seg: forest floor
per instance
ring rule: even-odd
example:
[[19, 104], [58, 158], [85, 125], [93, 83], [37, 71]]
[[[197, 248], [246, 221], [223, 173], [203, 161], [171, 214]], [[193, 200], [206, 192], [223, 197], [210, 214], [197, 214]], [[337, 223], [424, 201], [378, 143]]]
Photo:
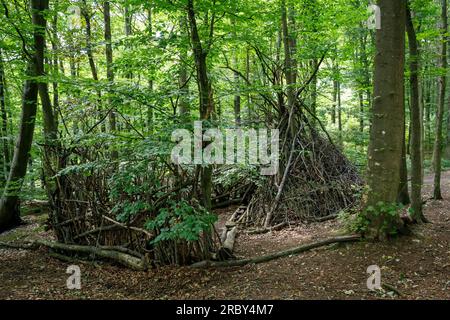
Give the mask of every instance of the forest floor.
[[[425, 214], [432, 223], [413, 227], [413, 235], [398, 238], [386, 243], [373, 243], [363, 242], [333, 245], [261, 264], [223, 269], [193, 269], [186, 267], [166, 267], [146, 272], [136, 272], [108, 264], [95, 264], [80, 261], [82, 290], [67, 290], [66, 285], [66, 269], [69, 264], [49, 256], [45, 250], [37, 251], [0, 249], [0, 299], [381, 299], [450, 299], [450, 172], [444, 172], [442, 178], [443, 201], [426, 201]], [[336, 235], [342, 229], [338, 220], [321, 223], [304, 225], [261, 235], [239, 234], [235, 254], [239, 257], [251, 257], [278, 251], [304, 243]], [[0, 236], [0, 241], [23, 240], [35, 237], [50, 238], [50, 234], [44, 231], [43, 224], [47, 215], [30, 214], [24, 217], [27, 224]], [[368, 290], [366, 283], [368, 276], [366, 270], [369, 265], [378, 265], [381, 269], [381, 282], [395, 288], [373, 292]], [[424, 199], [429, 199], [431, 194], [432, 176], [427, 176], [425, 180]], [[219, 212], [221, 221], [225, 221], [234, 210], [230, 208]]]

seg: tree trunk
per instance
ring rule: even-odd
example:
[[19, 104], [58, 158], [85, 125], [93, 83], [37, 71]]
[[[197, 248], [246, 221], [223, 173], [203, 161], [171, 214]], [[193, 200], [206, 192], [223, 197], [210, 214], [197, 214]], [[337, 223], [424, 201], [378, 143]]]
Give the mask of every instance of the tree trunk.
[[[188, 116], [190, 112], [189, 107], [189, 81], [187, 65], [188, 56], [187, 52], [187, 48], [183, 46], [180, 50], [180, 54], [179, 77], [179, 86], [180, 96], [179, 111], [180, 115], [184, 117]], [[183, 38], [187, 36], [187, 24], [186, 17], [182, 17], [180, 20], [180, 27]]]
[[[371, 83], [370, 76], [370, 70], [369, 63], [367, 55], [367, 34], [362, 34], [360, 38], [361, 52], [361, 61], [363, 68], [363, 76], [367, 106], [367, 110], [371, 110], [371, 102], [372, 96], [370, 90]], [[364, 130], [364, 101], [360, 111], [360, 131], [363, 132]]]
[[10, 171], [6, 186], [0, 201], [0, 232], [12, 227], [20, 223], [20, 216], [19, 199], [20, 193], [26, 173], [33, 138], [37, 108], [38, 88], [38, 82], [32, 78], [38, 76], [38, 68], [39, 64], [43, 64], [43, 55], [37, 53], [44, 51], [46, 21], [43, 12], [48, 9], [48, 0], [31, 0], [31, 6], [32, 20], [34, 28], [34, 45], [35, 51], [30, 61], [28, 62], [27, 73], [30, 78], [25, 81], [22, 100], [22, 110], [20, 127]]
[[341, 84], [340, 80], [338, 80], [336, 85], [337, 95], [337, 112], [338, 124], [339, 138], [339, 142], [342, 143], [342, 119], [341, 100]]
[[[440, 183], [441, 179], [441, 169], [442, 147], [443, 142], [442, 139], [442, 125], [444, 113], [446, 83], [446, 75], [442, 74], [439, 78], [438, 83], [438, 103], [436, 117], [436, 131], [433, 152], [434, 185], [433, 197], [436, 201], [442, 199]], [[447, 0], [441, 0], [442, 7], [441, 20], [442, 25], [441, 27], [442, 41], [441, 46], [440, 67], [443, 71], [447, 69], [447, 44], [448, 38], [446, 34], [448, 29]]]
[[[214, 103], [212, 87], [208, 76], [208, 72], [206, 60], [208, 51], [203, 48], [202, 43], [199, 36], [195, 14], [193, 0], [188, 0], [187, 10], [190, 29], [191, 41], [197, 74], [200, 105], [200, 118], [202, 121], [206, 121], [210, 119], [214, 110]], [[212, 166], [210, 165], [197, 167], [200, 172], [201, 176], [202, 202], [205, 208], [210, 209], [211, 205], [212, 175]], [[209, 39], [209, 44], [211, 44], [212, 38]], [[211, 24], [215, 23], [211, 20]]]
[[[407, 166], [406, 159], [407, 161], [406, 145], [406, 141], [405, 132], [403, 135], [403, 142], [401, 158], [400, 175], [400, 179], [399, 183], [398, 192], [397, 202], [406, 205], [410, 203], [410, 200], [408, 188], [408, 177]], [[403, 125], [403, 128], [405, 128], [405, 125]]]
[[[53, 17], [51, 30], [52, 32], [52, 42], [51, 40], [53, 55], [52, 64], [53, 72], [55, 76], [59, 74], [58, 57], [58, 50], [59, 46], [58, 33], [58, 16], [56, 13]], [[58, 80], [54, 80], [52, 85], [53, 87], [53, 108], [54, 120], [57, 128], [58, 127], [59, 117], [58, 110], [59, 112], [59, 97]], [[54, 9], [58, 10], [59, 1], [55, 1], [54, 5]]]
[[[104, 26], [105, 51], [106, 63], [107, 75], [107, 79], [109, 83], [109, 86], [112, 86], [114, 82], [113, 59], [112, 41], [111, 28], [110, 3], [109, 1], [104, 1], [103, 4]], [[114, 108], [109, 115], [109, 126], [110, 132], [114, 133], [116, 130], [116, 114]], [[117, 158], [116, 152], [113, 152], [113, 158]], [[110, 99], [109, 103], [110, 107], [114, 102]]]
[[[234, 97], [234, 110], [235, 124], [238, 128], [241, 124], [241, 97], [239, 93], [236, 93]], [[238, 72], [234, 72], [234, 82], [235, 90], [239, 90], [240, 92], [240, 81]], [[234, 52], [233, 63], [236, 70], [239, 68], [238, 63], [237, 52]]]
[[[44, 81], [38, 83], [39, 94], [42, 107], [43, 115], [44, 139], [45, 142], [43, 158], [43, 168], [44, 176], [43, 181], [50, 202], [57, 186], [52, 180], [52, 177], [57, 173], [53, 166], [57, 162], [56, 155], [58, 132], [54, 109], [49, 94], [48, 83]], [[38, 76], [44, 77], [46, 75], [44, 62], [46, 43], [44, 37], [42, 46], [36, 46], [37, 66], [37, 70]], [[30, 167], [32, 162], [30, 160]]]
[[[99, 82], [97, 67], [94, 58], [92, 47], [92, 32], [91, 23], [92, 13], [90, 8], [85, 0], [83, 0], [83, 5], [81, 13], [85, 21], [86, 45], [86, 55], [87, 55], [92, 78], [95, 82]], [[97, 89], [98, 103], [97, 109], [98, 115], [99, 120], [103, 118], [102, 111], [102, 94], [100, 89]], [[106, 127], [103, 122], [100, 126], [102, 132], [106, 132]]]
[[331, 120], [333, 125], [336, 125], [336, 121], [337, 101], [337, 92], [338, 78], [337, 80], [338, 74], [338, 69], [339, 67], [334, 58], [333, 60], [333, 64], [332, 68], [333, 72], [333, 88], [332, 97], [333, 103], [332, 101]]
[[[129, 5], [125, 5], [124, 12], [124, 25], [125, 35], [126, 37], [130, 37], [132, 34], [132, 23], [133, 15], [130, 9]], [[133, 72], [131, 71], [127, 71], [125, 77], [128, 79], [133, 79]], [[129, 49], [129, 47], [127, 44], [127, 49]]]
[[[153, 129], [153, 124], [154, 112], [152, 106], [149, 106], [147, 110], [147, 117], [146, 122], [147, 128], [149, 133], [152, 133]], [[152, 14], [152, 10], [151, 6], [148, 10], [148, 12], [147, 27], [149, 36], [152, 37], [153, 31]], [[154, 86], [154, 82], [152, 77], [149, 77], [148, 81], [148, 85], [151, 92], [153, 92]]]
[[[110, 6], [110, 1], [103, 1], [104, 28], [105, 50], [106, 64], [108, 85], [112, 86], [114, 82], [113, 59], [112, 40], [111, 29]], [[112, 108], [109, 114], [109, 129], [112, 134], [116, 131], [116, 115], [115, 108]], [[118, 153], [114, 149], [111, 153], [111, 157], [113, 160], [118, 158]], [[111, 106], [115, 103], [110, 97], [108, 105]]]
[[421, 193], [422, 181], [422, 147], [421, 143], [422, 137], [422, 128], [419, 91], [419, 82], [418, 78], [419, 64], [419, 54], [415, 29], [412, 21], [411, 12], [408, 5], [406, 15], [407, 15], [406, 26], [409, 41], [410, 65], [410, 76], [409, 80], [410, 84], [410, 122], [411, 134], [410, 141], [411, 145], [410, 149], [411, 163], [411, 198], [412, 218], [416, 221], [420, 222], [425, 221], [422, 210], [422, 197]]
[[360, 110], [359, 111], [359, 130], [361, 134], [364, 130], [364, 99], [363, 92], [359, 91], [358, 93], [359, 103]]
[[[381, 23], [383, 27], [376, 32], [376, 54], [375, 58], [373, 116], [368, 153], [368, 162], [367, 179], [368, 189], [365, 199], [365, 207], [376, 206], [380, 202], [391, 204], [396, 202], [400, 180], [402, 150], [404, 143], [404, 60], [406, 6], [404, 0], [393, 1], [389, 0], [379, 0], [378, 4], [381, 10]], [[383, 238], [387, 236], [383, 227], [385, 223], [383, 212], [377, 215], [367, 212], [367, 217], [370, 222], [367, 236], [371, 238]]]
[[[249, 122], [251, 122], [252, 116], [252, 96], [250, 92], [248, 92], [247, 95], [247, 117]], [[250, 76], [250, 50], [251, 49], [247, 48], [246, 53], [246, 78], [250, 81], [251, 81]]]
[[8, 131], [8, 116], [6, 108], [6, 92], [5, 77], [3, 61], [2, 52], [0, 47], [0, 102], [1, 122], [0, 135], [2, 139], [3, 157], [3, 172], [0, 178], [0, 182], [4, 183], [7, 180], [10, 167], [10, 151], [8, 141], [9, 132]]

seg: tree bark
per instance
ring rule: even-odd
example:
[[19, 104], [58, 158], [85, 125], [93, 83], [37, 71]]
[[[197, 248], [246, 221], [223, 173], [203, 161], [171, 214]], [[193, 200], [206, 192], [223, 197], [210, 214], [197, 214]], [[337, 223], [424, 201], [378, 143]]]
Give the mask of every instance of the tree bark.
[[3, 155], [3, 172], [0, 178], [0, 182], [4, 183], [7, 180], [10, 167], [10, 152], [8, 140], [9, 133], [8, 130], [8, 116], [6, 108], [6, 88], [5, 90], [6, 85], [4, 68], [2, 51], [0, 47], [0, 104], [1, 120], [1, 124], [0, 135], [2, 139]]
[[[234, 110], [235, 124], [238, 128], [241, 124], [241, 97], [239, 93], [236, 93], [234, 97]], [[238, 73], [239, 72], [234, 72], [234, 83], [236, 90], [239, 90], [240, 86], [240, 77]], [[237, 54], [238, 53], [234, 52], [233, 63], [236, 70], [238, 69], [238, 61]]]
[[10, 172], [3, 194], [0, 201], [0, 232], [17, 225], [20, 221], [19, 194], [21, 190], [26, 173], [34, 132], [38, 93], [38, 82], [32, 78], [37, 76], [39, 65], [43, 63], [43, 55], [38, 52], [43, 52], [45, 43], [45, 33], [46, 21], [43, 12], [48, 9], [48, 0], [31, 0], [31, 11], [34, 30], [33, 31], [34, 45], [35, 51], [30, 61], [28, 61], [27, 73], [30, 78], [25, 81], [22, 99], [22, 108], [21, 121]]
[[[146, 123], [149, 134], [153, 131], [153, 127], [154, 111], [152, 107], [153, 106], [149, 106], [147, 110], [147, 116]], [[148, 32], [150, 39], [153, 35], [153, 30], [152, 13], [152, 9], [151, 6], [148, 10], [147, 26]], [[151, 92], [153, 92], [154, 86], [154, 82], [152, 76], [150, 76], [148, 80], [148, 85]]]
[[419, 71], [419, 58], [420, 60], [416, 34], [413, 23], [409, 6], [408, 5], [406, 15], [406, 27], [408, 36], [410, 60], [409, 66], [410, 70], [410, 75], [409, 79], [410, 85], [410, 108], [411, 148], [410, 152], [411, 160], [411, 201], [412, 215], [413, 220], [420, 222], [425, 221], [422, 210], [422, 197], [421, 193], [422, 181], [422, 128], [418, 73]]
[[[179, 86], [180, 96], [179, 111], [180, 115], [184, 117], [188, 116], [190, 112], [189, 107], [189, 81], [187, 65], [188, 54], [187, 53], [187, 48], [183, 46], [180, 50], [179, 78]], [[187, 24], [186, 17], [182, 17], [180, 20], [180, 27], [183, 38], [186, 37], [187, 28]]]
[[[111, 26], [110, 5], [110, 1], [104, 1], [103, 4], [104, 26], [105, 51], [106, 63], [107, 75], [108, 85], [112, 86], [114, 82], [113, 59], [112, 41]], [[116, 131], [116, 113], [114, 107], [109, 114], [109, 129], [112, 134]], [[110, 156], [114, 159], [118, 158], [117, 152], [113, 151]], [[111, 98], [109, 101], [109, 105], [112, 105], [114, 103]]]
[[[55, 76], [59, 74], [59, 69], [58, 62], [59, 64], [58, 55], [59, 44], [58, 33], [58, 15], [56, 14], [53, 16], [51, 29], [52, 39], [51, 41], [53, 54], [52, 64], [53, 72]], [[52, 84], [53, 88], [53, 108], [54, 120], [57, 128], [59, 121], [59, 95], [58, 80], [54, 80]], [[59, 1], [57, 0], [54, 3], [54, 10], [58, 10]]]
[[[382, 28], [376, 31], [376, 53], [375, 60], [374, 83], [373, 119], [370, 135], [370, 141], [368, 151], [368, 163], [367, 178], [368, 190], [365, 196], [364, 207], [375, 206], [380, 202], [388, 204], [395, 203], [397, 199], [399, 185], [404, 132], [404, 58], [406, 6], [404, 0], [393, 1], [389, 0], [379, 0], [378, 4], [381, 10], [381, 22]], [[374, 238], [383, 238], [387, 236], [382, 229], [384, 222], [384, 214], [374, 215], [367, 211], [367, 218], [371, 222], [366, 236]]]
[[[410, 204], [410, 199], [408, 185], [408, 179], [407, 164], [406, 141], [405, 132], [403, 135], [403, 142], [401, 158], [400, 175], [400, 180], [398, 189], [398, 193], [397, 202], [406, 205]], [[403, 129], [405, 129], [405, 124], [403, 124]]]
[[[125, 5], [124, 12], [124, 25], [125, 35], [126, 37], [130, 37], [132, 34], [132, 26], [133, 14], [130, 9], [129, 5]], [[126, 72], [126, 78], [129, 79], [133, 79], [133, 73], [131, 70]], [[127, 49], [130, 49], [130, 47], [131, 46], [127, 45]]]
[[[187, 11], [190, 29], [191, 43], [196, 67], [198, 88], [199, 92], [200, 108], [200, 118], [202, 121], [206, 121], [210, 119], [214, 110], [214, 103], [212, 86], [208, 76], [208, 72], [206, 60], [209, 48], [203, 48], [203, 46], [199, 36], [196, 19], [194, 8], [194, 0], [188, 0]], [[211, 209], [212, 174], [212, 166], [210, 165], [199, 167], [201, 176], [202, 202], [206, 209]], [[213, 30], [214, 18], [213, 16], [212, 19], [210, 29]], [[212, 38], [209, 38], [208, 45], [211, 45]], [[211, 33], [209, 37], [213, 37]]]
[[[83, 6], [81, 10], [81, 13], [85, 21], [86, 45], [86, 54], [88, 58], [89, 65], [92, 77], [95, 82], [99, 81], [98, 73], [97, 69], [92, 48], [92, 30], [91, 23], [92, 13], [90, 8], [85, 0], [83, 0]], [[98, 120], [103, 119], [102, 109], [102, 94], [100, 89], [96, 89], [98, 98], [97, 104]], [[104, 132], [106, 131], [106, 126], [103, 122], [100, 126], [101, 131]]]
[[[438, 102], [436, 116], [436, 131], [434, 143], [433, 154], [434, 184], [433, 197], [436, 201], [442, 199], [440, 181], [441, 183], [441, 169], [442, 147], [443, 142], [442, 135], [442, 125], [444, 113], [445, 97], [446, 83], [447, 79], [445, 74], [442, 74], [438, 80]], [[441, 0], [441, 33], [442, 37], [441, 48], [441, 52], [439, 64], [442, 70], [447, 70], [447, 43], [448, 39], [447, 35], [448, 27], [447, 4], [447, 0]]]

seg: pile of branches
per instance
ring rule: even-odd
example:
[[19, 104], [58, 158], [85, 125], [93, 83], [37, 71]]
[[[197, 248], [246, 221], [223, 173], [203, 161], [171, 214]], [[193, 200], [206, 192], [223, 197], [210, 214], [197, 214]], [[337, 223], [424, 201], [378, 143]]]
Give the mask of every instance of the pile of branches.
[[348, 160], [333, 142], [324, 129], [319, 133], [321, 126], [317, 118], [312, 121], [303, 113], [304, 108], [296, 108], [295, 113], [285, 115], [280, 122], [280, 134], [281, 140], [279, 173], [264, 180], [254, 194], [245, 213], [239, 220], [242, 224], [259, 228], [262, 227], [266, 229], [299, 222], [322, 221], [335, 217], [342, 210], [353, 206], [357, 201], [362, 182], [355, 167]]
[[[71, 247], [80, 248], [85, 247], [89, 249], [82, 252], [91, 252], [94, 248], [119, 252], [121, 257], [127, 254], [134, 258], [142, 259], [142, 266], [154, 266], [174, 264], [183, 265], [210, 258], [211, 253], [215, 251], [218, 242], [213, 232], [205, 232], [199, 235], [198, 240], [190, 240], [171, 238], [155, 241], [165, 229], [170, 229], [169, 222], [163, 222], [152, 230], [146, 227], [147, 222], [155, 219], [163, 208], [167, 208], [183, 199], [190, 199], [188, 205], [195, 208], [200, 206], [190, 194], [192, 190], [192, 182], [189, 175], [180, 178], [175, 169], [158, 157], [142, 159], [132, 159], [128, 162], [118, 161], [114, 162], [103, 160], [108, 158], [108, 151], [100, 148], [80, 147], [73, 149], [60, 147], [60, 155], [65, 158], [64, 165], [54, 177], [57, 187], [50, 199], [51, 211], [48, 222], [49, 228], [53, 230], [59, 243]], [[106, 254], [98, 254], [100, 258]]]

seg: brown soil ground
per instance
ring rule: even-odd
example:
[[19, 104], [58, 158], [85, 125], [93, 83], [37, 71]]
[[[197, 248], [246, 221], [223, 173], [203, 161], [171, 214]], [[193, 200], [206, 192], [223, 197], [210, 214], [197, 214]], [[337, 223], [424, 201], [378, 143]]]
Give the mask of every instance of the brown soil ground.
[[[224, 269], [193, 269], [186, 267], [167, 267], [146, 272], [135, 272], [117, 266], [80, 262], [82, 282], [82, 290], [67, 290], [66, 285], [66, 269], [69, 264], [49, 256], [45, 250], [35, 251], [0, 249], [0, 299], [381, 299], [450, 299], [450, 172], [444, 172], [442, 179], [443, 201], [428, 201], [425, 206], [425, 214], [433, 223], [413, 227], [413, 235], [404, 236], [386, 243], [371, 243], [365, 242], [334, 245], [306, 252], [300, 255], [288, 257], [257, 265]], [[237, 239], [236, 256], [249, 257], [278, 251], [317, 239], [321, 239], [337, 234], [341, 227], [338, 220], [323, 223], [304, 225], [262, 235], [248, 235], [241, 233]], [[24, 240], [34, 237], [52, 237], [41, 227], [46, 215], [29, 215], [24, 218], [29, 224], [0, 235], [0, 241]], [[388, 289], [372, 292], [367, 289], [366, 283], [368, 275], [366, 271], [369, 265], [378, 265], [381, 269], [381, 283], [395, 287], [394, 291]], [[430, 198], [432, 181], [427, 175], [424, 193], [424, 199]], [[218, 213], [223, 222], [233, 211], [233, 207]]]

